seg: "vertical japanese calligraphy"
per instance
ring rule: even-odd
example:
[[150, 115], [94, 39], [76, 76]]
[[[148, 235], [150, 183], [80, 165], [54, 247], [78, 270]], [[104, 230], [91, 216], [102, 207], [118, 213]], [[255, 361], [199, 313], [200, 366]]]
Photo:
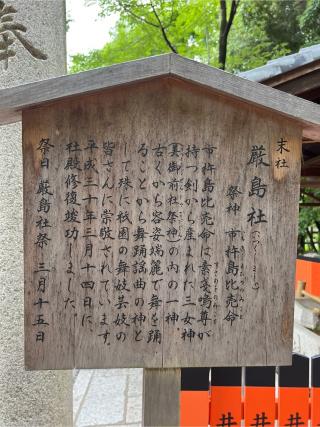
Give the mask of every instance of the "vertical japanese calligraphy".
[[36, 150], [40, 152], [40, 157], [39, 164], [41, 172], [41, 176], [36, 185], [35, 189], [36, 211], [36, 215], [34, 223], [34, 235], [36, 235], [36, 240], [33, 242], [36, 247], [37, 258], [34, 267], [34, 272], [36, 292], [36, 298], [33, 304], [35, 308], [34, 313], [34, 321], [32, 325], [34, 328], [34, 333], [35, 341], [43, 343], [46, 336], [46, 329], [50, 326], [48, 314], [44, 310], [45, 305], [49, 304], [47, 297], [47, 290], [49, 279], [49, 274], [51, 270], [50, 255], [51, 250], [50, 243], [52, 239], [51, 231], [52, 227], [48, 218], [48, 215], [52, 206], [53, 193], [49, 182], [50, 158], [51, 151], [54, 147], [49, 138], [42, 138], [38, 143]]
[[[26, 360], [29, 368], [82, 367], [161, 367], [235, 365], [248, 358], [254, 363], [269, 364], [265, 327], [284, 329], [286, 309], [275, 302], [275, 292], [280, 301], [286, 298], [291, 277], [289, 261], [294, 255], [299, 173], [299, 130], [271, 116], [262, 117], [257, 113], [182, 83], [159, 80], [52, 105], [25, 113], [24, 147], [25, 163], [25, 184]], [[273, 340], [278, 346], [277, 363], [290, 357], [290, 330], [284, 335], [274, 333]], [[279, 230], [288, 226], [285, 213], [291, 215], [289, 245], [280, 244]], [[290, 187], [290, 198], [285, 197]]]

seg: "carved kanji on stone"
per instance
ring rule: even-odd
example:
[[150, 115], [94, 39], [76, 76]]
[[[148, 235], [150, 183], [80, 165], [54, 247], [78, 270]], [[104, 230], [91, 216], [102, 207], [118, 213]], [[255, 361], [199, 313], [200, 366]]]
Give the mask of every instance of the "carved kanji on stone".
[[14, 48], [14, 45], [18, 40], [24, 48], [36, 59], [46, 60], [48, 56], [38, 49], [33, 46], [31, 42], [24, 37], [22, 33], [26, 33], [27, 29], [24, 25], [15, 21], [14, 16], [18, 11], [11, 5], [7, 5], [4, 1], [0, 0], [0, 61], [4, 61], [4, 69], [8, 69], [9, 62], [9, 58], [13, 57], [17, 54]]

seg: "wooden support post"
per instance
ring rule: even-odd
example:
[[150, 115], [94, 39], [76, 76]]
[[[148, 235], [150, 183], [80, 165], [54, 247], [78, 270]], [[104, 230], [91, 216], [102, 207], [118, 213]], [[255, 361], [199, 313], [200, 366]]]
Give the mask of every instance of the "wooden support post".
[[297, 283], [296, 294], [296, 298], [299, 299], [303, 298], [304, 295], [304, 291], [306, 286], [306, 282], [299, 280]]
[[180, 398], [181, 376], [181, 369], [144, 369], [143, 400], [143, 427], [176, 427], [180, 425]]
[[[306, 297], [307, 297], [315, 301], [316, 302], [320, 303], [320, 297], [318, 297], [306, 291], [305, 292], [306, 282], [302, 281], [298, 281], [296, 291], [296, 298], [299, 299]], [[316, 308], [315, 310], [317, 310]]]

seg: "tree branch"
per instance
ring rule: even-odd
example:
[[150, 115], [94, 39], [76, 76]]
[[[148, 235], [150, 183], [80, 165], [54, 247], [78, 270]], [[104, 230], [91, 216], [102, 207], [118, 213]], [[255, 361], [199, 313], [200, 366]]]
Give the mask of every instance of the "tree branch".
[[227, 21], [226, 28], [225, 27], [226, 36], [228, 36], [230, 30], [235, 16], [237, 11], [238, 6], [240, 2], [240, 0], [232, 0], [232, 2], [229, 17]]
[[174, 1], [172, 1], [171, 4], [171, 13], [169, 21], [167, 25], [164, 25], [165, 30], [166, 29], [171, 25], [173, 21], [174, 7]]
[[178, 53], [176, 49], [171, 43], [167, 36], [165, 29], [160, 19], [152, 2], [151, 0], [150, 3], [150, 4], [154, 14], [159, 24], [159, 27], [162, 33], [164, 39], [167, 45], [171, 50], [172, 52], [177, 53]]
[[166, 28], [172, 23], [173, 9], [173, 5], [172, 8], [172, 12], [169, 24], [166, 26], [163, 25], [159, 16], [152, 2], [153, 1], [150, 1], [150, 5], [152, 9], [153, 15], [154, 15], [157, 22], [158, 23], [155, 23], [139, 15], [133, 11], [131, 7], [127, 3], [120, 0], [118, 0], [118, 3], [121, 8], [128, 14], [138, 21], [151, 26], [155, 28], [160, 29], [163, 38], [165, 42], [172, 52], [177, 53], [176, 49], [172, 44], [169, 39], [166, 32]]
[[220, 67], [224, 70], [225, 68], [227, 52], [227, 48], [228, 36], [235, 17], [240, 0], [232, 0], [229, 17], [227, 19], [227, 11], [226, 0], [220, 0], [220, 8], [221, 16], [220, 23], [219, 46], [219, 59]]
[[156, 28], [159, 28], [159, 26], [151, 21], [148, 20], [138, 15], [131, 10], [130, 7], [129, 7], [121, 1], [119, 0], [118, 2], [119, 4], [123, 9], [126, 12], [134, 18], [139, 21], [148, 25], [150, 25]]
[[220, 0], [220, 4], [221, 18], [220, 31], [221, 29], [223, 34], [224, 33], [227, 22], [226, 13], [226, 0]]

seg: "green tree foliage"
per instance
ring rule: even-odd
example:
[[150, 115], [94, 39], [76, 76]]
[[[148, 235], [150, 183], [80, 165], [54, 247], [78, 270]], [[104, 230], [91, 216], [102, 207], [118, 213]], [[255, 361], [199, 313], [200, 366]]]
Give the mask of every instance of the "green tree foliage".
[[152, 0], [148, 1], [138, 0], [99, 0], [99, 1], [104, 13], [109, 13], [118, 12], [123, 17], [131, 18], [132, 21], [145, 26], [149, 26], [155, 29], [161, 37], [169, 50], [177, 54], [177, 50], [172, 41], [172, 36], [169, 34], [175, 26], [174, 24], [176, 19], [184, 5], [181, 1], [176, 0], [164, 1]]
[[[102, 15], [118, 12], [119, 19], [111, 34], [111, 40], [100, 50], [94, 50], [87, 55], [78, 54], [73, 57], [71, 72], [77, 72], [83, 70], [172, 51], [208, 64], [224, 68], [221, 45], [227, 41], [226, 49], [226, 69], [233, 72], [246, 70], [262, 65], [269, 60], [287, 54], [298, 51], [300, 47], [320, 42], [320, 0], [147, 0], [88, 0], [100, 4]], [[221, 40], [223, 33], [228, 39]]]
[[[109, 65], [116, 62], [135, 59], [142, 57], [175, 51], [184, 56], [197, 59], [203, 62], [217, 65], [218, 58], [216, 50], [219, 30], [218, 23], [219, 15], [218, 0], [169, 0], [165, 1], [155, 0], [152, 3], [157, 15], [154, 14], [149, 2], [144, 2], [132, 0], [124, 2], [113, 0], [99, 0], [103, 15], [118, 12], [120, 17], [111, 35], [111, 41], [100, 50], [95, 50], [86, 55], [74, 55], [71, 71], [74, 72], [99, 66]], [[127, 11], [130, 5], [130, 13]]]
[[300, 19], [300, 26], [302, 31], [304, 35], [304, 40], [305, 44], [313, 45], [312, 44], [320, 43], [320, 0], [309, 0], [309, 1]]
[[161, 39], [159, 39], [154, 29], [150, 28], [141, 31], [140, 27], [136, 25], [132, 25], [121, 18], [111, 34], [112, 41], [108, 43], [101, 49], [92, 51], [87, 55], [80, 54], [73, 56], [71, 71], [76, 72], [113, 64], [136, 59], [145, 56], [150, 56], [160, 54], [166, 51], [164, 44]]
[[245, 23], [248, 28], [254, 28], [261, 31], [265, 34], [266, 39], [270, 42], [270, 49], [275, 48], [281, 44], [285, 45], [290, 52], [296, 52], [304, 42], [304, 36], [300, 24], [300, 18], [307, 6], [306, 0], [269, 0], [267, 1], [249, 1], [245, 2], [242, 11], [242, 16]]
[[263, 65], [269, 60], [298, 51], [304, 42], [304, 37], [299, 22], [300, 17], [306, 7], [305, 3], [298, 0], [270, 0], [260, 1], [244, 0], [240, 5], [238, 18], [235, 23], [229, 42], [228, 69], [232, 71], [243, 71]]

